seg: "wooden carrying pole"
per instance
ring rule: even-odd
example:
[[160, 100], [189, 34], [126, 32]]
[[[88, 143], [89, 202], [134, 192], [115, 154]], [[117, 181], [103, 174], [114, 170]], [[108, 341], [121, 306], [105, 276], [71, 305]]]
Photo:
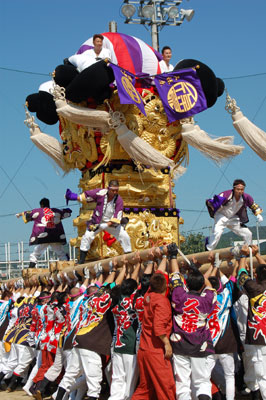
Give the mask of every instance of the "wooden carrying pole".
[[[83, 277], [83, 270], [85, 267], [89, 268], [93, 275], [95, 274], [94, 267], [96, 264], [100, 264], [105, 272], [109, 272], [110, 266], [110, 262], [116, 258], [119, 267], [122, 265], [124, 257], [126, 258], [129, 263], [132, 263], [136, 256], [136, 252], [133, 252], [115, 257], [86, 263], [78, 265], [64, 268], [63, 272], [68, 274], [70, 278], [74, 279], [73, 270], [77, 271]], [[186, 257], [190, 262], [194, 257], [201, 265], [200, 270], [204, 273], [210, 265], [208, 258], [211, 252], [205, 251], [206, 252], [197, 253], [186, 255]], [[228, 269], [228, 265], [227, 262], [234, 258], [231, 252], [231, 247], [227, 247], [229, 248], [214, 250], [213, 253], [219, 253], [220, 259], [224, 260], [221, 265], [221, 270], [226, 273]], [[138, 253], [142, 262], [148, 261], [151, 251], [154, 253], [157, 248], [155, 247], [153, 248], [139, 251]], [[47, 278], [51, 275], [50, 271], [45, 273], [38, 273], [33, 276], [42, 279], [43, 277]], [[177, 260], [179, 264], [184, 261], [183, 257], [179, 256], [178, 255]], [[14, 282], [18, 279], [12, 279], [5, 282], [6, 283], [10, 282]], [[254, 268], [258, 265], [254, 256]], [[262, 256], [265, 261], [266, 261], [266, 256]], [[247, 258], [247, 262], [249, 262], [249, 258]]]

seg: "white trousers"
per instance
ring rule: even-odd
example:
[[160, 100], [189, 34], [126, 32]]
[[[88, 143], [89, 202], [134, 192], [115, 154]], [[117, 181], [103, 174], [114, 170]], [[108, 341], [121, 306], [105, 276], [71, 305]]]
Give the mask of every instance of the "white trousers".
[[24, 392], [25, 390], [28, 395], [29, 393], [29, 388], [32, 386], [34, 377], [35, 377], [42, 363], [42, 359], [41, 352], [40, 350], [36, 350], [36, 362], [30, 374], [26, 383], [23, 388]]
[[17, 367], [18, 363], [18, 358], [17, 345], [12, 343], [11, 346], [10, 352], [7, 354], [9, 354], [7, 363], [4, 366], [3, 364], [3, 368], [2, 372], [5, 373], [5, 378], [7, 379], [11, 377], [15, 368]]
[[214, 220], [214, 224], [213, 228], [212, 233], [209, 238], [209, 242], [206, 246], [208, 250], [214, 250], [218, 243], [225, 228], [227, 228], [234, 232], [236, 235], [241, 236], [246, 244], [250, 245], [252, 242], [252, 232], [248, 228], [240, 226], [240, 221], [238, 217], [229, 218], [217, 212], [215, 213]]
[[263, 400], [266, 400], [266, 345], [245, 345], [245, 356], [249, 361], [249, 376], [252, 377], [252, 381], [257, 383], [259, 387], [261, 395]]
[[[227, 400], [234, 400], [235, 396], [235, 365], [233, 353], [227, 354], [216, 354], [212, 355], [207, 358], [208, 363], [209, 375], [210, 376], [213, 374], [214, 381], [219, 383], [221, 380], [220, 378], [219, 367], [217, 371], [215, 365], [218, 359], [222, 367], [225, 381], [225, 392]], [[217, 379], [214, 379], [216, 375]]]
[[60, 260], [64, 261], [68, 259], [65, 250], [64, 245], [60, 243], [42, 243], [44, 244], [39, 244], [34, 247], [33, 251], [30, 255], [30, 262], [32, 262], [37, 263], [38, 259], [44, 252], [49, 246], [57, 255], [59, 259]]
[[114, 352], [112, 360], [112, 376], [111, 381], [110, 396], [108, 400], [127, 400], [131, 398], [135, 390], [139, 374], [138, 370], [137, 359], [137, 355], [126, 354], [122, 354]]
[[87, 391], [87, 387], [86, 380], [84, 375], [81, 375], [76, 381], [74, 385], [70, 388], [70, 393], [71, 391], [69, 398], [72, 400], [82, 400], [84, 397]]
[[18, 357], [18, 362], [16, 367], [13, 372], [15, 374], [19, 376], [22, 376], [26, 374], [29, 367], [31, 363], [34, 359], [36, 356], [36, 349], [26, 346], [18, 344], [16, 344]]
[[255, 391], [259, 389], [259, 386], [254, 373], [254, 368], [252, 358], [250, 355], [249, 348], [247, 348], [247, 353], [246, 350], [246, 346], [250, 346], [245, 344], [244, 345], [244, 353], [243, 351], [242, 356], [244, 367], [244, 381], [247, 386], [251, 391]]
[[110, 227], [105, 223], [101, 223], [98, 227], [96, 231], [94, 231], [86, 230], [85, 234], [82, 237], [81, 241], [80, 250], [84, 251], [88, 251], [90, 248], [91, 244], [95, 238], [97, 234], [104, 230], [111, 234], [112, 235], [118, 240], [122, 247], [125, 252], [130, 252], [131, 250], [131, 244], [129, 235], [121, 225], [119, 225], [116, 227]]
[[11, 353], [7, 353], [5, 350], [4, 344], [1, 340], [0, 345], [1, 360], [0, 363], [0, 372], [2, 372], [4, 370], [5, 366], [8, 362], [9, 354]]
[[47, 379], [52, 382], [56, 380], [60, 374], [63, 366], [63, 352], [62, 348], [57, 347], [56, 353], [55, 357], [54, 362], [51, 366], [46, 372], [44, 376]]
[[84, 349], [73, 348], [71, 351], [71, 355], [66, 369], [65, 374], [59, 386], [62, 387], [69, 393], [76, 380], [80, 375], [84, 374], [88, 388], [87, 395], [98, 398], [100, 394], [101, 389], [102, 373], [102, 363], [100, 355], [92, 351]]
[[211, 392], [211, 385], [209, 373], [207, 366], [208, 364], [207, 357], [203, 357], [199, 358], [173, 354], [173, 365], [176, 384], [176, 395], [179, 400], [192, 400], [191, 386], [193, 388], [193, 392], [195, 392], [196, 397], [202, 394], [212, 397]]

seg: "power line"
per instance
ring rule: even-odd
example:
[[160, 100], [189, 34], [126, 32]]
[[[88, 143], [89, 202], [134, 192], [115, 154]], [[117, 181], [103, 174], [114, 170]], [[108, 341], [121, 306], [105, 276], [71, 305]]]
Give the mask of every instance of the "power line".
[[[14, 215], [19, 211], [17, 210], [18, 211], [6, 214], [0, 214], [0, 218], [6, 217], [10, 217], [10, 216], [14, 217]], [[62, 206], [58, 206], [52, 207], [50, 208], [56, 208], [61, 209], [69, 207], [65, 205]], [[73, 203], [72, 202], [71, 207], [76, 206], [80, 206], [80, 204], [78, 203]], [[32, 209], [31, 206], [30, 208]]]
[[35, 72], [22, 70], [14, 69], [10, 68], [0, 67], [1, 70], [5, 70], [10, 72], [14, 72], [28, 74], [35, 75], [46, 76], [50, 76], [50, 74], [44, 73]]
[[253, 77], [266, 75], [266, 71], [265, 73], [263, 72], [261, 73], [259, 73], [246, 75], [231, 77], [227, 77], [221, 79], [225, 80], [240, 79]]
[[[3, 70], [11, 72], [15, 72], [19, 73], [35, 75], [46, 76], [51, 76], [51, 74], [49, 73], [45, 73], [37, 72], [22, 70], [11, 68], [4, 67], [0, 67], [1, 70]], [[252, 74], [244, 75], [229, 77], [224, 77], [221, 79], [225, 80], [242, 79], [249, 78], [266, 75], [266, 72], [262, 72], [260, 73], [256, 73]]]
[[[13, 181], [14, 177], [13, 177], [11, 181], [11, 179], [7, 173], [1, 165], [0, 168], [4, 173], [6, 176], [10, 181], [11, 182], [7, 185], [6, 189], [8, 188], [11, 183], [12, 183], [12, 184], [16, 190], [24, 200], [29, 207], [31, 208], [31, 205], [30, 204], [22, 193], [18, 188]], [[1, 198], [5, 192], [5, 189], [0, 197]]]

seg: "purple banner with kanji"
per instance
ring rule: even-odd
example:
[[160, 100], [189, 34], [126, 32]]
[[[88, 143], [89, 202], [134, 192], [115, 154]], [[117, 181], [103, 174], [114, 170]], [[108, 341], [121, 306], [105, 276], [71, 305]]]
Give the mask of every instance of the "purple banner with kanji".
[[113, 70], [115, 77], [119, 98], [121, 104], [135, 104], [144, 115], [146, 115], [144, 104], [140, 95], [135, 87], [135, 76], [128, 71], [114, 64], [110, 63], [109, 65]]
[[154, 77], [154, 81], [169, 121], [171, 122], [192, 116], [206, 109], [207, 105], [206, 99], [202, 88], [200, 80], [197, 75], [196, 70], [192, 68], [157, 75]]

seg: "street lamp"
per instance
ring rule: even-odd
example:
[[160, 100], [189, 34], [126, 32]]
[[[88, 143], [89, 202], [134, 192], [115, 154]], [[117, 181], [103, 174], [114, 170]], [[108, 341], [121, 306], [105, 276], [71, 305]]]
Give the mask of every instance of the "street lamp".
[[159, 31], [165, 26], [178, 26], [182, 24], [185, 18], [189, 22], [193, 17], [195, 12], [191, 8], [190, 10], [180, 9], [178, 7], [182, 2], [182, 0], [123, 0], [123, 4], [121, 11], [125, 19], [125, 23], [132, 24], [141, 24], [145, 26], [149, 26], [151, 29], [152, 45], [154, 49], [159, 50]]

